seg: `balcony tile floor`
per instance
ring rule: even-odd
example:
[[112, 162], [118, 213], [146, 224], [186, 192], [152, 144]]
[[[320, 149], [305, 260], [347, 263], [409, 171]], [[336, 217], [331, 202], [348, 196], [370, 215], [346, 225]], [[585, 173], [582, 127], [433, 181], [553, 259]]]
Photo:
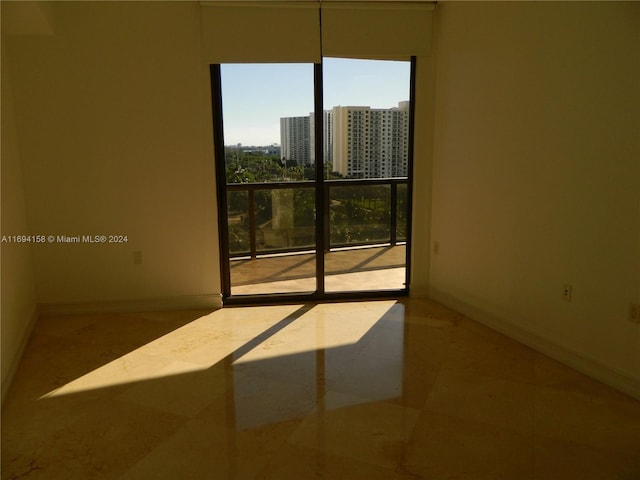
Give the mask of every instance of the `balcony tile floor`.
[[[404, 288], [405, 276], [406, 247], [402, 245], [395, 246], [378, 246], [333, 250], [325, 255], [325, 290], [330, 292], [385, 290], [398, 290]], [[230, 263], [232, 295], [272, 293], [294, 293], [316, 291], [315, 272], [315, 253], [300, 253], [298, 254], [275, 255], [250, 259], [234, 259]]]
[[343, 303], [227, 308], [213, 312], [195, 311], [40, 317], [2, 409], [2, 479], [312, 479], [526, 479], [640, 479], [640, 403], [434, 302], [405, 299]]

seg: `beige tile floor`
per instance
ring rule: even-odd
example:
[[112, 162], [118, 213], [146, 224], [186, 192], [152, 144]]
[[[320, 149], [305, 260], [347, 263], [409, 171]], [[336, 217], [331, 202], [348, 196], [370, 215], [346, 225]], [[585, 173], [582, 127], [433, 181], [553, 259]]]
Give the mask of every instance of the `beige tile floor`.
[[[405, 287], [406, 245], [377, 246], [335, 250], [325, 253], [325, 292], [342, 292], [384, 290], [399, 290]], [[239, 259], [230, 261], [231, 283], [231, 291], [232, 295], [275, 293], [295, 293], [316, 291], [315, 270], [315, 252], [261, 257], [254, 259]]]
[[412, 299], [305, 305], [229, 308], [212, 312], [197, 311], [46, 317], [39, 320], [2, 411], [2, 479], [411, 479], [598, 479], [640, 479], [640, 403], [433, 302]]

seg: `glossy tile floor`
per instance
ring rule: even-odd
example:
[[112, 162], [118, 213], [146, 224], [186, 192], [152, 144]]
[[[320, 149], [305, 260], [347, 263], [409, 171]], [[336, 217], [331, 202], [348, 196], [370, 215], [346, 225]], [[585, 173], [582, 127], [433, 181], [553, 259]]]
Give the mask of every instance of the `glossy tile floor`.
[[2, 479], [9, 479], [440, 479], [640, 479], [640, 403], [437, 304], [422, 300], [385, 301], [233, 308], [208, 313], [196, 311], [41, 318], [38, 323], [2, 412]]

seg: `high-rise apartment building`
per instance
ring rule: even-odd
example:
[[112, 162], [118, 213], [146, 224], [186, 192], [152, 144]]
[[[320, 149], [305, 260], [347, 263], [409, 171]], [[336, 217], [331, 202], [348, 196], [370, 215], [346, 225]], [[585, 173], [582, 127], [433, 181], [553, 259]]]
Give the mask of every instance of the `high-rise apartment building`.
[[[330, 110], [323, 110], [323, 158], [325, 163], [333, 163], [333, 112]], [[310, 115], [310, 133], [311, 163], [315, 164], [315, 116], [313, 112]]]
[[[338, 106], [323, 112], [323, 153], [325, 163], [333, 163], [333, 170], [349, 178], [382, 178], [406, 176], [408, 172], [409, 101], [399, 102], [398, 107], [387, 109], [373, 109], [368, 106]], [[314, 164], [315, 158], [314, 114], [310, 113], [309, 117], [295, 117], [281, 118], [281, 136], [282, 156], [288, 160], [294, 159], [300, 165]]]
[[281, 157], [287, 160], [295, 160], [298, 165], [307, 165], [311, 163], [311, 136], [312, 128], [310, 128], [310, 117], [290, 117], [280, 118]]
[[385, 109], [373, 109], [367, 106], [339, 106], [333, 108], [333, 158], [334, 170], [350, 178], [381, 178], [406, 176], [408, 171], [408, 142], [409, 102], [400, 102], [397, 108]]

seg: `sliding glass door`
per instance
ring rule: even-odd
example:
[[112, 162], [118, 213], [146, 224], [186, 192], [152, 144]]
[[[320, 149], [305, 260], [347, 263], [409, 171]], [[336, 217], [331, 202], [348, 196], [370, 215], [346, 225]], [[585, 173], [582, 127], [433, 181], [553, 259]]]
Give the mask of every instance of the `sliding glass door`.
[[261, 301], [294, 297], [317, 298], [355, 294], [401, 294], [407, 292], [408, 263], [406, 243], [409, 239], [412, 105], [411, 91], [412, 63], [337, 59], [323, 59], [323, 64], [227, 64], [211, 66], [212, 89], [223, 294], [226, 302]]
[[325, 120], [330, 126], [330, 146], [324, 156], [326, 176], [325, 187], [328, 218], [325, 255], [325, 291], [332, 292], [402, 290], [406, 288], [407, 192], [409, 171], [410, 93], [411, 62], [334, 58], [323, 60], [324, 112]]
[[226, 191], [226, 210], [221, 212], [227, 227], [225, 261], [228, 265], [229, 295], [253, 295], [307, 293], [316, 291], [315, 185], [310, 140], [310, 114], [314, 109], [314, 64], [226, 64], [220, 66], [223, 137], [224, 152], [223, 159], [224, 171], [218, 170], [218, 175], [224, 175], [222, 189]]

